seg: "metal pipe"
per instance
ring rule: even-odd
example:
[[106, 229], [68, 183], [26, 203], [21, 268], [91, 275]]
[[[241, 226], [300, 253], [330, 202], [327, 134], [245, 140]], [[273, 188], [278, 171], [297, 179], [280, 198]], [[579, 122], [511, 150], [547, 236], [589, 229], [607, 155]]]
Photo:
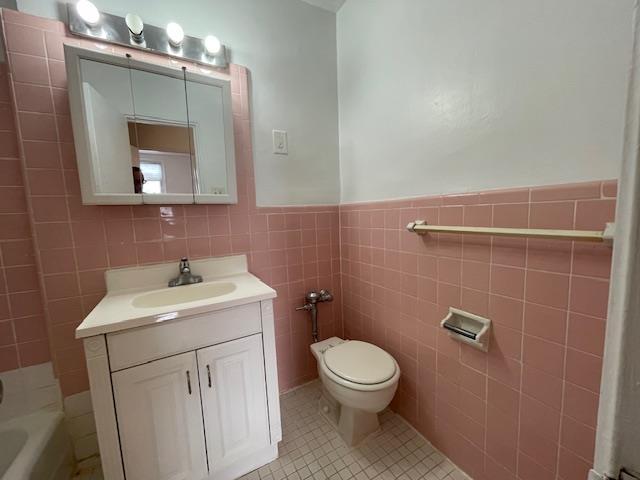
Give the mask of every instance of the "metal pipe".
[[333, 299], [333, 295], [327, 290], [323, 289], [319, 292], [313, 291], [308, 292], [305, 297], [306, 301], [305, 305], [296, 308], [296, 311], [305, 310], [311, 312], [312, 330], [313, 343], [317, 343], [319, 339], [317, 315], [318, 315], [317, 308], [317, 303], [322, 302], [331, 302]]
[[317, 305], [313, 303], [311, 311], [312, 333], [313, 342], [317, 344], [319, 338], [318, 334], [317, 309]]
[[535, 238], [550, 239], [583, 241], [601, 243], [612, 243], [614, 223], [608, 223], [604, 231], [568, 230], [543, 229], [500, 228], [494, 227], [441, 226], [428, 225], [424, 220], [419, 220], [409, 223], [406, 227], [408, 231], [422, 235], [429, 233], [451, 233], [481, 235]]
[[317, 306], [315, 302], [309, 302], [301, 307], [297, 307], [295, 311], [305, 310], [310, 312], [311, 314], [312, 329], [312, 333], [313, 343], [317, 343], [319, 338], [318, 334], [317, 313]]

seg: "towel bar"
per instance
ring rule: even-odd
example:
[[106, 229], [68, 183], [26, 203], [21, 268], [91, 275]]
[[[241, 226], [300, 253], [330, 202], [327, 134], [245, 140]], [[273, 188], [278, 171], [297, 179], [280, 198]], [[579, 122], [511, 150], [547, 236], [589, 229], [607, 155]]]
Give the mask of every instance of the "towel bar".
[[435, 233], [451, 233], [480, 235], [522, 237], [597, 242], [609, 244], [613, 241], [615, 224], [607, 222], [605, 230], [601, 231], [575, 230], [539, 229], [506, 228], [490, 227], [445, 226], [429, 225], [423, 220], [417, 220], [414, 222], [410, 222], [406, 227], [408, 231], [422, 235], [430, 232]]

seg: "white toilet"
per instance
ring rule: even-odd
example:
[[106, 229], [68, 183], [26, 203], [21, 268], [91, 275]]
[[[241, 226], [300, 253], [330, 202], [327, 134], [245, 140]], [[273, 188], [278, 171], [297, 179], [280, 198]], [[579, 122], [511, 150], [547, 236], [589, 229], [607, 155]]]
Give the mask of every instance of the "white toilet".
[[311, 345], [311, 350], [318, 363], [318, 373], [324, 387], [320, 405], [322, 413], [337, 426], [339, 433], [348, 445], [354, 445], [379, 428], [377, 413], [385, 409], [392, 400], [397, 388], [401, 370], [394, 358], [384, 350], [372, 344], [360, 341], [347, 341], [333, 337]]

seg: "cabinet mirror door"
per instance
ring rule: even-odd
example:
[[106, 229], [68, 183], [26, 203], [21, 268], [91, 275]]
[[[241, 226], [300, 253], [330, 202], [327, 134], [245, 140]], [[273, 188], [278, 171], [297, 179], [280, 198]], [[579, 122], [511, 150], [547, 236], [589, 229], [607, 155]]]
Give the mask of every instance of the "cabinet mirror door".
[[142, 199], [135, 193], [132, 172], [132, 153], [130, 149], [128, 122], [133, 117], [134, 107], [129, 68], [121, 66], [115, 66], [88, 59], [80, 59], [79, 66], [82, 76], [81, 92], [83, 100], [83, 113], [88, 132], [92, 132], [83, 146], [83, 152], [78, 152], [79, 156], [84, 155], [91, 159], [91, 166], [84, 178], [83, 187], [91, 190], [92, 195], [98, 198], [109, 198], [115, 203], [141, 203]]
[[194, 203], [194, 174], [192, 162], [193, 129], [190, 128], [185, 97], [185, 85], [183, 76], [168, 76], [140, 70], [131, 69], [131, 84], [134, 103], [134, 114], [128, 123], [129, 140], [132, 154], [135, 192], [143, 195], [143, 203]]
[[197, 373], [196, 353], [191, 352], [159, 360], [113, 373], [112, 378], [122, 453], [126, 478], [138, 480], [199, 480], [206, 477], [208, 473], [200, 396]]
[[234, 138], [230, 80], [137, 61], [129, 57], [109, 55], [65, 45], [65, 55], [68, 78], [72, 121], [83, 203], [88, 204], [140, 204], [237, 203]]
[[259, 334], [200, 350], [197, 352], [202, 395], [202, 399], [209, 463], [212, 476], [226, 469], [232, 470], [234, 462], [243, 461], [243, 467], [250, 455], [269, 445], [269, 436], [262, 336]]
[[[198, 77], [188, 73], [186, 83], [188, 112], [192, 135], [192, 146], [195, 180], [195, 189], [196, 203], [217, 203], [218, 199], [228, 196], [237, 197], [235, 182], [228, 181], [235, 176], [235, 155], [233, 130], [225, 119], [225, 112], [231, 112], [231, 96], [229, 83], [212, 79], [207, 83], [199, 82]], [[219, 112], [215, 116], [210, 112]]]

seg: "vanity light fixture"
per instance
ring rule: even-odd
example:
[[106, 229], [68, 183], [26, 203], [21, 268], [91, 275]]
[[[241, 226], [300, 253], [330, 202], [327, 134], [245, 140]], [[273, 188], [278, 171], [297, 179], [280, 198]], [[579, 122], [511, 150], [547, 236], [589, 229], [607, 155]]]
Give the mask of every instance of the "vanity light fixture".
[[205, 66], [219, 69], [228, 67], [228, 55], [226, 47], [216, 36], [210, 35], [203, 39], [186, 35], [182, 27], [177, 22], [171, 22], [163, 28], [149, 24], [145, 24], [140, 16], [134, 13], [130, 13], [123, 17], [99, 11], [90, 0], [75, 0], [67, 3], [68, 21], [69, 30], [72, 34], [98, 41], [96, 45], [100, 48], [106, 47], [106, 44], [115, 44], [172, 57], [181, 60], [190, 60]]
[[96, 6], [92, 2], [88, 0], [79, 0], [76, 4], [76, 10], [81, 19], [88, 25], [91, 27], [95, 27], [99, 23], [100, 19], [100, 13]]
[[173, 47], [178, 48], [181, 46], [184, 39], [184, 31], [182, 27], [178, 23], [174, 22], [170, 22], [166, 27], [167, 35], [170, 43]]
[[212, 35], [208, 35], [203, 41], [206, 51], [208, 55], [213, 56], [217, 55], [222, 49], [222, 45], [220, 41], [216, 36]]
[[227, 61], [226, 51], [225, 47], [215, 35], [209, 35], [203, 40], [204, 52], [202, 61], [217, 67], [226, 67]]
[[136, 43], [140, 43], [144, 42], [144, 23], [141, 17], [136, 14], [128, 13], [125, 17], [125, 22], [129, 30], [131, 37]]

